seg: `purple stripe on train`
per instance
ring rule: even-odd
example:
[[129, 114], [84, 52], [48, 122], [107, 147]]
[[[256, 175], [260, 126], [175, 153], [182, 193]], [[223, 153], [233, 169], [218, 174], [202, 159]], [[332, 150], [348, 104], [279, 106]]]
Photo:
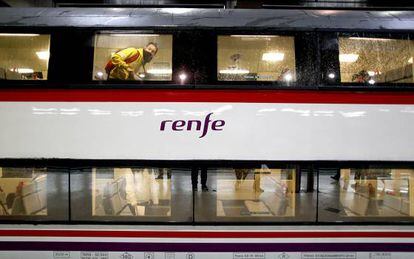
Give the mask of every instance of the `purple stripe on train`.
[[12, 251], [20, 250], [23, 251], [113, 251], [129, 251], [142, 252], [146, 251], [163, 252], [322, 252], [372, 252], [414, 252], [414, 243], [213, 243], [215, 244], [207, 243], [129, 243], [107, 242], [10, 242], [0, 242], [0, 252], [5, 250]]

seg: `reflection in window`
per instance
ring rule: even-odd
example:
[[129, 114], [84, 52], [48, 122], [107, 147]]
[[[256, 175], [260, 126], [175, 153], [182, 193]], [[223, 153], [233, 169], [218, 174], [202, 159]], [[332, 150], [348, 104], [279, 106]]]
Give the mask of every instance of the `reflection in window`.
[[93, 80], [131, 80], [140, 81], [155, 80], [168, 81], [172, 79], [172, 35], [142, 34], [102, 34], [96, 36], [95, 46]]
[[271, 169], [261, 169], [234, 169], [235, 178], [231, 179], [219, 176], [217, 180], [217, 216], [222, 217], [271, 216], [294, 216], [295, 199], [294, 194], [294, 177], [293, 170], [289, 170]]
[[414, 207], [413, 203], [414, 197], [414, 170], [410, 169], [360, 169], [344, 168], [331, 175], [322, 173], [320, 176], [320, 189], [324, 192], [320, 197], [321, 210], [322, 220], [346, 220], [346, 218], [359, 218], [356, 220], [363, 220], [367, 218], [396, 217], [414, 217]]
[[413, 83], [413, 68], [414, 42], [411, 40], [376, 38], [350, 37], [339, 37], [339, 55], [341, 79], [342, 82], [350, 82], [371, 84], [380, 83]]
[[295, 81], [295, 60], [294, 37], [269, 35], [232, 35], [228, 36], [218, 36], [218, 80], [225, 81], [281, 81], [288, 83]]
[[[257, 220], [266, 221], [282, 221], [297, 218], [300, 220], [313, 219], [314, 215], [312, 212], [314, 209], [312, 199], [312, 194], [307, 194], [305, 189], [303, 194], [300, 193], [300, 187], [296, 186], [299, 176], [294, 169], [285, 169], [269, 168], [266, 164], [258, 168], [251, 168], [221, 169], [209, 170], [208, 181], [210, 184], [208, 191], [196, 192], [196, 212], [196, 220], [203, 221], [253, 221]], [[305, 181], [313, 177], [311, 174], [304, 174]], [[303, 204], [301, 208], [296, 207], [298, 202]]]
[[28, 215], [45, 216], [48, 214], [47, 207], [47, 172], [46, 168], [14, 168], [4, 167], [0, 169], [0, 215], [4, 216], [7, 215]]
[[7, 80], [43, 80], [47, 79], [50, 39], [50, 35], [28, 34], [18, 34], [0, 33], [0, 79]]
[[132, 168], [114, 168], [111, 175], [107, 169], [102, 169], [96, 168], [93, 172], [92, 188], [93, 192], [93, 216], [146, 216], [167, 217], [171, 216], [171, 174], [168, 169], [164, 169], [146, 168], [142, 169]]

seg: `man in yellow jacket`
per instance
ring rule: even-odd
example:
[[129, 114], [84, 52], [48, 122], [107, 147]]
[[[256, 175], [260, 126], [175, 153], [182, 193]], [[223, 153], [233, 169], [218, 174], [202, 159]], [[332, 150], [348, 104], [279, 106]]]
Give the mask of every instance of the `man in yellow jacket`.
[[151, 61], [158, 51], [158, 47], [156, 43], [150, 41], [145, 48], [135, 48], [131, 47], [120, 50], [113, 54], [111, 58], [105, 67], [106, 72], [108, 75], [108, 80], [137, 80], [138, 78], [136, 74], [138, 73], [140, 67], [142, 66], [145, 73], [145, 64]]

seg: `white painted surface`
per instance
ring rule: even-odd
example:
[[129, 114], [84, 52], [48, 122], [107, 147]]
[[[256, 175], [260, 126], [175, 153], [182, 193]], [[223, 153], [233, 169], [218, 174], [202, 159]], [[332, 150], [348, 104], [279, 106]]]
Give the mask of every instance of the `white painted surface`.
[[[0, 102], [0, 158], [61, 158], [84, 159], [146, 159], [169, 160], [215, 159], [230, 160], [361, 160], [414, 161], [414, 105], [366, 105], [344, 104], [283, 104], [261, 103], [171, 103], [71, 102]], [[160, 131], [160, 123], [164, 120], [203, 120], [209, 112], [215, 113], [210, 117], [214, 120], [225, 120], [226, 124], [221, 131], [209, 131], [205, 137], [200, 139], [201, 131]]]

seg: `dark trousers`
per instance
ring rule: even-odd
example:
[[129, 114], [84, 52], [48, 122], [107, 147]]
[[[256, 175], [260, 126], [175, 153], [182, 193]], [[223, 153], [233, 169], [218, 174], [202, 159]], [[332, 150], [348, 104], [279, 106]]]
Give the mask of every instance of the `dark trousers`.
[[[199, 168], [192, 168], [191, 170], [191, 174], [192, 186], [193, 188], [197, 188], [198, 184], [198, 174]], [[205, 168], [201, 168], [201, 184], [203, 187], [206, 186], [207, 180], [207, 169]]]

